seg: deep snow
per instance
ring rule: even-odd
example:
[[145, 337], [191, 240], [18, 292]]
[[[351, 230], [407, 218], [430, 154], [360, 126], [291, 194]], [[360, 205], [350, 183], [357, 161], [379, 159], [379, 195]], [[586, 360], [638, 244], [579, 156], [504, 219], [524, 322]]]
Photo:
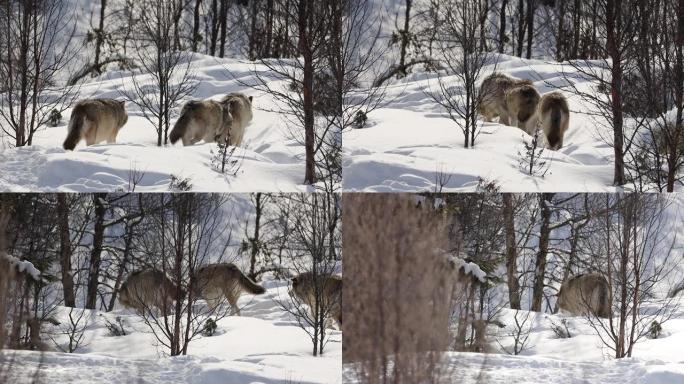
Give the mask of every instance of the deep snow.
[[[520, 311], [519, 317], [521, 321], [529, 314], [527, 324], [531, 325], [528, 347], [518, 356], [502, 353], [497, 343], [492, 343], [492, 353], [445, 352], [442, 369], [448, 379], [464, 384], [510, 384], [515, 383], [538, 384], [665, 384], [684, 383], [684, 361], [681, 346], [684, 341], [684, 311], [680, 310], [676, 317], [663, 325], [663, 335], [657, 339], [646, 339], [635, 346], [633, 358], [614, 359], [609, 356], [610, 352], [600, 341], [586, 321], [580, 317], [567, 317], [572, 338], [559, 339], [551, 329], [552, 322], [559, 324], [563, 316]], [[492, 331], [492, 338], [497, 337], [502, 346], [511, 347], [514, 338], [509, 334], [514, 328], [514, 310], [504, 309], [500, 319], [508, 327]], [[345, 383], [355, 383], [353, 365], [347, 363], [344, 368]]]
[[[114, 144], [102, 143], [87, 147], [82, 141], [73, 152], [62, 149], [62, 143], [66, 136], [71, 110], [65, 111], [60, 126], [43, 128], [36, 133], [33, 146], [20, 148], [0, 147], [0, 191], [69, 191], [77, 192], [100, 191], [130, 191], [133, 187], [132, 180], [137, 180], [136, 192], [169, 191], [172, 177], [189, 180], [193, 192], [255, 192], [260, 191], [283, 192], [300, 192], [310, 190], [304, 183], [304, 148], [294, 139], [280, 115], [269, 110], [277, 110], [276, 101], [270, 96], [246, 86], [255, 84], [255, 71], [268, 78], [263, 66], [250, 62], [194, 54], [191, 63], [192, 71], [199, 85], [190, 99], [218, 99], [229, 92], [242, 92], [253, 97], [254, 118], [247, 127], [242, 147], [237, 149], [234, 155], [241, 165], [236, 176], [224, 176], [211, 168], [212, 150], [216, 151], [216, 144], [199, 143], [193, 146], [184, 147], [180, 144], [156, 147], [156, 131], [133, 103], [127, 102], [128, 122], [121, 130]], [[123, 99], [122, 92], [132, 92], [131, 71], [109, 71], [100, 77], [92, 80], [80, 87], [78, 99], [98, 97]], [[149, 75], [139, 75], [139, 81], [149, 80]], [[177, 119], [182, 103], [175, 112]]]
[[[462, 132], [428, 93], [437, 93], [439, 86], [437, 74], [417, 71], [402, 80], [394, 80], [387, 88], [387, 97], [382, 107], [370, 113], [368, 128], [349, 130], [343, 134], [343, 187], [345, 191], [389, 192], [432, 191], [438, 189], [437, 174], [442, 172], [448, 181], [441, 192], [462, 192], [475, 190], [482, 179], [487, 183], [494, 182], [502, 192], [546, 191], [551, 192], [616, 191], [612, 186], [614, 150], [604, 140], [606, 134], [605, 127], [600, 126], [601, 121], [590, 115], [594, 108], [579, 97], [566, 90], [561, 90], [568, 99], [570, 108], [570, 126], [565, 136], [563, 148], [558, 151], [545, 151], [543, 158], [551, 164], [545, 177], [525, 175], [518, 167], [519, 152], [524, 152], [523, 136], [528, 142], [531, 138], [518, 128], [478, 120], [482, 126], [474, 148], [464, 148]], [[569, 64], [526, 59], [494, 54], [491, 63], [483, 71], [480, 80], [495, 70], [519, 78], [532, 80], [541, 95], [567, 85], [571, 80], [579, 90], [590, 93], [594, 83], [581, 77]], [[442, 78], [456, 87], [460, 82], [454, 75]]]
[[[0, 353], [0, 367], [10, 367], [7, 383], [33, 383], [34, 376], [39, 378], [41, 383], [122, 383], [170, 384], [181, 383], [224, 384], [260, 383], [267, 384], [316, 383], [341, 383], [341, 366], [342, 332], [330, 329], [331, 335], [323, 357], [313, 357], [309, 337], [274, 300], [287, 301], [287, 281], [270, 280], [263, 283], [268, 290], [263, 296], [243, 295], [239, 302], [242, 316], [231, 316], [218, 321], [218, 329], [214, 337], [202, 337], [190, 342], [188, 356], [166, 357], [161, 355], [163, 348], [157, 346], [153, 336], [137, 315], [127, 309], [118, 309], [109, 313], [86, 311], [91, 321], [85, 337], [86, 346], [72, 354], [56, 352], [6, 351]], [[114, 320], [116, 316], [121, 316], [127, 325], [128, 335], [116, 337], [107, 335], [104, 319]], [[67, 308], [60, 308], [60, 318], [64, 319], [68, 312]]]

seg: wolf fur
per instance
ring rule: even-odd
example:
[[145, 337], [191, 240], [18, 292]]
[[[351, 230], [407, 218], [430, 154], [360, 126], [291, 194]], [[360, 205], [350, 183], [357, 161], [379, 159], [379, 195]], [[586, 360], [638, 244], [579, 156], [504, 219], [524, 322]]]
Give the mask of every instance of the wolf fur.
[[611, 307], [612, 297], [609, 285], [604, 276], [596, 273], [576, 275], [563, 283], [558, 295], [558, 305], [559, 309], [566, 311], [575, 315], [580, 315], [593, 314], [599, 317], [607, 318], [611, 316]]
[[240, 146], [243, 140], [246, 127], [253, 118], [252, 105], [253, 96], [248, 97], [241, 93], [230, 93], [222, 98], [221, 101], [228, 109], [232, 118], [231, 122], [223, 127], [225, 129], [221, 132], [220, 139], [221, 141], [225, 141], [228, 137], [230, 138], [229, 145], [236, 146]]
[[536, 127], [536, 119], [534, 118], [540, 98], [540, 95], [534, 87], [530, 84], [520, 84], [511, 88], [506, 91], [506, 105], [509, 115], [511, 126], [516, 126], [531, 135], [533, 134]]
[[179, 118], [171, 131], [169, 138], [172, 144], [182, 139], [184, 146], [192, 145], [202, 140], [206, 142], [213, 142], [217, 141], [224, 142], [229, 137], [229, 145], [238, 146], [242, 144], [246, 125], [250, 122], [253, 116], [251, 107], [252, 97], [248, 97], [240, 93], [232, 93], [225, 96], [220, 101], [208, 100], [190, 101], [184, 105]]
[[[338, 276], [329, 275], [327, 276], [319, 276], [318, 280], [319, 288], [322, 293], [322, 306], [337, 323], [340, 328], [342, 324], [342, 312], [341, 308], [342, 300], [342, 278]], [[304, 304], [306, 304], [313, 312], [316, 296], [316, 286], [312, 272], [304, 272], [293, 278], [291, 293], [293, 295]]]
[[237, 303], [243, 292], [259, 295], [264, 293], [265, 289], [246, 276], [233, 263], [219, 263], [205, 265], [199, 268], [196, 274], [195, 293], [197, 296], [202, 297], [213, 310], [218, 306], [222, 298], [225, 297], [231, 306], [231, 314], [241, 315]]
[[116, 142], [116, 138], [119, 131], [127, 121], [128, 117], [125, 108], [125, 102], [112, 99], [87, 99], [76, 104], [72, 112], [68, 127], [68, 134], [63, 144], [64, 149], [69, 150], [73, 150], [82, 139], [85, 139], [87, 145], [89, 146], [106, 140], [109, 143]]
[[[176, 293], [176, 287], [170, 279], [161, 271], [153, 269], [146, 269], [131, 273], [121, 287], [119, 293], [119, 302], [123, 305], [127, 307], [133, 308], [142, 313], [147, 309], [156, 308], [164, 314], [168, 314], [173, 307], [174, 298]], [[185, 292], [181, 291], [181, 296], [185, 296]]]
[[559, 150], [563, 145], [563, 137], [569, 126], [569, 109], [567, 100], [562, 93], [556, 91], [545, 94], [540, 100], [537, 113], [539, 122], [544, 133], [549, 150]]
[[180, 117], [176, 122], [169, 136], [171, 143], [175, 144], [178, 140], [182, 140], [184, 146], [192, 145], [202, 140], [206, 142], [214, 142], [219, 135], [223, 132], [225, 126], [229, 125], [232, 118], [228, 109], [220, 102], [212, 100], [197, 100], [187, 102], [182, 108]]
[[495, 72], [484, 79], [480, 88], [480, 101], [478, 105], [478, 112], [484, 117], [485, 121], [491, 122], [495, 117], [499, 116], [499, 123], [506, 125], [510, 125], [512, 116], [507, 104], [507, 99], [506, 95], [508, 91], [516, 87], [524, 85], [532, 85], [531, 81], [527, 80], [517, 79], [501, 73]]

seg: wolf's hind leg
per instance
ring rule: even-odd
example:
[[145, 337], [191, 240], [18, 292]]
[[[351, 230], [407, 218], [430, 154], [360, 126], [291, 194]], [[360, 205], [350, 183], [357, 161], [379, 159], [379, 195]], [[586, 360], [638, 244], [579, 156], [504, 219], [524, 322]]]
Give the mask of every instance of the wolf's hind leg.
[[230, 294], [231, 295], [227, 295], [227, 298], [231, 307], [231, 315], [233, 315], [237, 314], [237, 316], [241, 316], [240, 314], [240, 310], [238, 306], [237, 299], [236, 295]]

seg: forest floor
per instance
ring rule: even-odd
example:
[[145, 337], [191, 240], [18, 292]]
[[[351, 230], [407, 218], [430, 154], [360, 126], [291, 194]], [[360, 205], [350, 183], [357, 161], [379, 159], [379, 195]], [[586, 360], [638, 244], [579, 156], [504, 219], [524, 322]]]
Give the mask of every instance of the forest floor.
[[[343, 134], [343, 186], [346, 191], [401, 192], [415, 191], [419, 192], [439, 190], [442, 183], [442, 192], [464, 192], [476, 190], [482, 179], [486, 183], [494, 183], [502, 192], [543, 191], [547, 192], [616, 191], [612, 185], [614, 154], [608, 140], [612, 136], [600, 119], [592, 115], [597, 109], [572, 93], [562, 89], [570, 104], [570, 126], [565, 135], [563, 148], [557, 151], [545, 150], [541, 159], [547, 163], [548, 170], [544, 176], [531, 176], [520, 170], [519, 160], [525, 151], [524, 140], [529, 142], [531, 137], [518, 128], [477, 120], [481, 127], [473, 148], [464, 148], [464, 135], [459, 127], [433, 99], [430, 95], [438, 92], [439, 84], [437, 74], [420, 71], [388, 85], [386, 98], [382, 107], [370, 113], [368, 127], [348, 131]], [[577, 75], [570, 65], [536, 60], [528, 60], [505, 55], [495, 55], [491, 64], [484, 68], [482, 78], [495, 70], [518, 78], [532, 80], [541, 95], [572, 83], [581, 91], [591, 93], [596, 84]], [[442, 78], [448, 86], [459, 87], [461, 83], [454, 75]]]
[[[157, 147], [157, 135], [154, 125], [144, 118], [141, 110], [131, 102], [127, 102], [128, 121], [119, 132], [116, 144], [103, 143], [86, 147], [84, 140], [72, 151], [63, 150], [62, 144], [66, 136], [71, 109], [66, 110], [59, 125], [42, 129], [35, 133], [33, 145], [20, 148], [0, 148], [0, 191], [57, 191], [66, 192], [129, 191], [135, 188], [135, 192], [168, 191], [173, 188], [173, 179], [188, 180], [194, 192], [252, 192], [261, 191], [303, 192], [311, 188], [304, 185], [304, 147], [294, 138], [280, 114], [272, 111], [278, 109], [277, 102], [270, 96], [247, 86], [256, 84], [255, 72], [269, 79], [265, 67], [253, 63], [194, 54], [190, 68], [199, 85], [190, 99], [219, 99], [229, 92], [241, 92], [254, 97], [253, 107], [254, 117], [246, 129], [243, 145], [234, 152], [233, 157], [239, 165], [236, 175], [219, 173], [212, 168], [212, 157], [217, 147], [215, 143], [200, 143], [185, 148], [180, 144]], [[133, 89], [131, 72], [111, 70], [79, 87], [79, 99], [92, 98], [110, 98], [123, 99], [122, 92], [130, 93]], [[150, 75], [139, 75], [139, 82], [151, 82]], [[175, 112], [179, 113], [182, 103]], [[274, 85], [277, 79], [268, 83]]]
[[[70, 384], [103, 382], [124, 384], [133, 383], [157, 384], [198, 383], [207, 384], [244, 383], [276, 384], [311, 383], [330, 384], [341, 383], [342, 332], [329, 329], [330, 337], [323, 355], [319, 357], [312, 356], [312, 344], [306, 332], [297, 326], [295, 319], [280, 307], [276, 300], [287, 302], [288, 297], [286, 281], [272, 280], [263, 283], [268, 291], [262, 295], [243, 295], [240, 300], [241, 316], [229, 316], [218, 321], [216, 335], [209, 337], [201, 336], [190, 343], [187, 356], [168, 357], [163, 355], [165, 348], [159, 344], [139, 316], [127, 309], [117, 309], [111, 312], [86, 311], [89, 321], [82, 348], [73, 353], [18, 351], [3, 351], [0, 355], [0, 380], [4, 372], [7, 383], [66, 383]], [[105, 320], [114, 322], [117, 316], [122, 318], [129, 333], [125, 336], [110, 336]], [[61, 306], [59, 318], [65, 324], [69, 311]], [[56, 340], [62, 344], [67, 340], [62, 337]]]

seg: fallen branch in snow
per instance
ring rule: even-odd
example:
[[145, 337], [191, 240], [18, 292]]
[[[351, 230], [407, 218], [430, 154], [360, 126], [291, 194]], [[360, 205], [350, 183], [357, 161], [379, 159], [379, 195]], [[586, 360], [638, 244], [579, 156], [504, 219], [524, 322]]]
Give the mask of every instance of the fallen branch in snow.
[[96, 64], [86, 63], [83, 68], [70, 77], [67, 83], [69, 86], [73, 86], [80, 80], [86, 76], [94, 72], [96, 73], [100, 73], [103, 66], [113, 63], [117, 62], [121, 64], [125, 65], [129, 67], [135, 67], [134, 61], [130, 58], [124, 56], [116, 55], [104, 59], [100, 63]]
[[436, 60], [426, 59], [418, 59], [409, 62], [402, 66], [398, 65], [393, 66], [389, 68], [386, 72], [378, 77], [373, 83], [373, 87], [380, 87], [383, 83], [387, 81], [394, 76], [401, 73], [405, 73], [410, 68], [416, 65], [423, 64], [434, 64]]

